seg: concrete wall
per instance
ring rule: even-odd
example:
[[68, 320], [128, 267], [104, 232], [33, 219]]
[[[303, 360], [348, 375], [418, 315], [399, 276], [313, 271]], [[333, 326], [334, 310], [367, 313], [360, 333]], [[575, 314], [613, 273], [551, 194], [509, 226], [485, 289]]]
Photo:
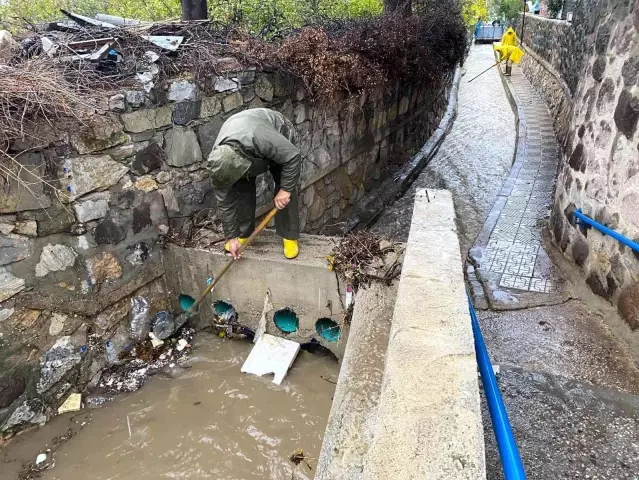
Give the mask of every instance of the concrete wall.
[[[294, 81], [275, 73], [243, 69], [231, 58], [225, 71], [197, 84], [186, 75], [154, 86], [151, 90], [129, 90], [104, 98], [103, 105], [78, 119], [62, 118], [38, 126], [35, 135], [14, 141], [0, 161], [24, 181], [0, 177], [0, 334], [0, 430], [15, 430], [47, 418], [72, 388], [82, 389], [104, 366], [104, 341], [125, 336], [131, 295], [142, 292], [152, 299], [152, 313], [168, 308], [161, 251], [167, 235], [192, 229], [194, 216], [207, 217], [215, 208], [212, 186], [203, 165], [224, 120], [241, 109], [265, 106], [280, 110], [294, 122], [300, 136], [303, 160], [301, 222], [304, 229], [312, 232], [336, 220], [429, 138], [446, 108], [451, 79], [446, 76], [425, 89], [406, 85], [350, 99], [337, 99], [325, 108], [318, 107]], [[51, 357], [63, 356], [69, 367], [44, 390], [36, 387]], [[258, 183], [258, 212], [270, 207], [272, 180], [266, 175]]]
[[463, 264], [456, 232], [454, 207], [450, 192], [439, 190], [421, 190], [416, 193], [414, 211], [394, 310], [377, 415], [376, 431], [369, 449], [361, 478], [368, 480], [388, 479], [485, 479], [484, 442], [479, 400], [478, 376], [463, 271]]
[[[299, 330], [285, 337], [304, 344], [314, 339], [333, 352], [338, 358], [342, 358], [348, 335], [348, 325], [344, 323], [343, 309], [345, 285], [339, 285], [337, 277], [328, 267], [327, 257], [331, 254], [335, 241], [330, 237], [303, 235], [301, 241], [304, 247], [295, 260], [286, 260], [281, 253], [281, 239], [273, 233], [265, 231], [243, 255], [242, 261], [235, 264], [203, 304], [197, 319], [199, 329], [209, 326], [214, 322], [211, 306], [214, 301], [221, 300], [234, 305], [238, 312], [240, 324], [255, 331], [259, 323], [267, 290], [274, 308], [267, 313], [267, 333], [282, 335], [273, 322], [273, 316], [278, 310], [291, 308], [299, 317]], [[179, 311], [178, 295], [183, 294], [197, 298], [205, 285], [205, 279], [218, 273], [229, 258], [221, 253], [200, 249], [171, 246], [164, 253], [163, 258], [166, 271], [171, 273], [166, 278], [167, 288], [174, 293], [171, 297], [175, 311]], [[316, 322], [323, 318], [329, 318], [342, 327], [340, 341], [328, 342], [316, 333]]]
[[569, 259], [581, 268], [588, 284], [595, 293], [618, 305], [620, 312], [632, 329], [639, 329], [639, 256], [617, 242], [594, 231], [576, 228], [568, 211], [579, 207], [585, 214], [633, 239], [639, 239], [639, 137], [636, 130], [639, 114], [637, 87], [639, 48], [639, 6], [627, 0], [607, 2], [577, 2], [573, 24], [526, 17], [525, 45], [530, 54], [523, 62], [523, 70], [535, 87], [545, 96], [555, 120], [555, 127], [564, 148], [551, 224], [554, 238]]

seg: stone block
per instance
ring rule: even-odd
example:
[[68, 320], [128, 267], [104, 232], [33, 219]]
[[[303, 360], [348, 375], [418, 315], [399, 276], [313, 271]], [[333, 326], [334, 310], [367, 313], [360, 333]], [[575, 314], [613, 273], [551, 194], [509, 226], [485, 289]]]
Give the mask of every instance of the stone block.
[[250, 103], [249, 106], [249, 108], [263, 108], [265, 105], [261, 98], [260, 98], [256, 96]]
[[156, 180], [151, 176], [147, 175], [139, 178], [135, 183], [135, 188], [143, 192], [147, 193], [159, 189]]
[[636, 84], [639, 71], [639, 56], [635, 55], [631, 55], [625, 62], [622, 68], [622, 76], [624, 80], [624, 87], [629, 88]]
[[126, 104], [133, 108], [138, 108], [144, 105], [146, 100], [146, 93], [143, 91], [135, 90], [133, 91], [126, 91], [124, 95], [125, 95]]
[[243, 100], [242, 96], [239, 92], [235, 92], [231, 94], [224, 97], [222, 101], [223, 109], [227, 113], [243, 105]]
[[21, 235], [29, 237], [37, 237], [38, 233], [38, 226], [36, 220], [27, 220], [23, 221], [17, 221], [15, 224], [15, 233]]
[[135, 154], [135, 158], [131, 163], [130, 170], [137, 175], [143, 175], [161, 168], [164, 161], [166, 161], [166, 155], [164, 151], [155, 141], [151, 141], [146, 147], [140, 150]]
[[201, 118], [206, 118], [214, 116], [218, 114], [222, 111], [222, 105], [220, 99], [215, 96], [213, 97], [206, 97], [201, 100], [200, 115]]
[[639, 329], [639, 281], [624, 288], [621, 293], [618, 300], [618, 305], [619, 313], [633, 331]]
[[607, 62], [605, 56], [599, 56], [595, 61], [592, 68], [592, 76], [597, 82], [601, 82], [603, 80]]
[[257, 79], [254, 86], [255, 92], [258, 97], [263, 100], [269, 102], [273, 100], [274, 94], [274, 89], [273, 85], [264, 75], [260, 75]]
[[218, 76], [214, 82], [214, 90], [217, 92], [226, 92], [236, 90], [238, 89], [238, 85], [236, 82], [229, 78]]
[[7, 236], [0, 236], [0, 266], [17, 262], [28, 258], [33, 252], [33, 242], [29, 238], [18, 235], [10, 234]]
[[218, 134], [224, 122], [222, 118], [216, 117], [198, 127], [197, 133], [203, 156], [204, 159], [207, 159], [211, 152]]
[[167, 133], [165, 139], [166, 144], [167, 162], [170, 165], [176, 167], [184, 167], [202, 161], [202, 153], [195, 134], [192, 130], [181, 127], [175, 127]]
[[615, 123], [619, 131], [629, 138], [633, 138], [639, 119], [639, 99], [628, 90], [624, 89], [621, 93], [615, 110], [614, 117]]
[[6, 30], [0, 30], [0, 64], [8, 64], [14, 54], [18, 51], [19, 47], [18, 43], [14, 39], [10, 32]]
[[163, 197], [169, 218], [187, 217], [199, 211], [215, 207], [215, 200], [210, 179], [207, 177], [202, 180], [193, 182], [183, 185], [168, 185], [159, 190]]
[[[19, 182], [13, 178], [1, 179], [2, 194], [0, 194], [0, 213], [11, 213], [46, 208], [51, 206], [51, 199], [45, 194], [44, 185], [39, 179], [43, 178], [46, 174], [45, 169], [45, 162], [43, 156], [39, 153], [26, 153], [17, 157], [18, 163], [29, 168], [21, 168], [5, 159], [0, 159], [0, 162], [4, 167], [13, 171], [20, 180]], [[29, 185], [29, 189], [25, 188], [24, 184]]]
[[76, 221], [72, 210], [57, 203], [48, 208], [22, 212], [18, 214], [19, 221], [35, 221], [37, 224], [38, 236], [42, 237], [56, 233], [67, 232]]
[[35, 266], [35, 273], [36, 277], [43, 277], [52, 272], [62, 271], [74, 266], [77, 255], [74, 249], [68, 246], [60, 244], [47, 244], [43, 249], [41, 254], [39, 263]]
[[0, 302], [4, 302], [23, 290], [25, 288], [26, 284], [24, 279], [16, 277], [5, 267], [0, 267]]
[[187, 80], [179, 80], [171, 83], [169, 89], [168, 96], [168, 100], [174, 102], [193, 101], [197, 100], [197, 86], [193, 83]]
[[70, 202], [84, 195], [93, 191], [102, 191], [116, 184], [128, 171], [127, 167], [115, 161], [108, 155], [102, 155], [98, 156], [89, 156], [70, 158], [66, 159], [57, 173], [61, 184], [67, 193]]
[[74, 203], [73, 206], [78, 222], [83, 223], [103, 218], [107, 213], [109, 206], [110, 192], [98, 192], [93, 194], [88, 195], [81, 200]]
[[174, 104], [173, 109], [173, 115], [172, 120], [175, 125], [180, 125], [185, 126], [199, 117], [200, 113], [200, 101], [192, 101], [186, 100], [181, 102]]
[[639, 194], [635, 192], [630, 192], [624, 196], [622, 200], [620, 213], [623, 220], [626, 224], [637, 226], [639, 225]]
[[581, 267], [584, 266], [589, 255], [589, 251], [590, 251], [588, 242], [582, 237], [578, 236], [575, 240], [572, 247], [572, 253], [575, 264]]
[[82, 359], [79, 349], [72, 343], [70, 336], [65, 336], [58, 339], [55, 343], [40, 359], [40, 377], [37, 384], [37, 392], [40, 394], [46, 392], [59, 382], [71, 370], [78, 366]]
[[119, 113], [126, 111], [125, 94], [117, 94], [109, 97], [108, 104], [109, 110]]
[[122, 114], [121, 119], [124, 125], [125, 131], [133, 133], [139, 133], [171, 125], [172, 121], [172, 110], [170, 106], [165, 106], [152, 109], [144, 109]]
[[256, 73], [256, 68], [250, 68], [250, 69], [236, 73], [236, 77], [233, 77], [233, 81], [242, 85], [249, 85], [255, 81]]
[[117, 244], [125, 239], [132, 222], [132, 212], [129, 210], [124, 210], [122, 211], [112, 208], [94, 230], [93, 235], [95, 241], [97, 245], [102, 245]]
[[115, 117], [107, 115], [93, 115], [80, 129], [70, 135], [70, 142], [72, 146], [78, 153], [83, 155], [107, 149], [126, 142], [128, 138], [122, 131], [122, 127]]
[[122, 268], [119, 262], [115, 256], [108, 252], [104, 252], [86, 260], [86, 264], [91, 280], [94, 285], [119, 279], [122, 275]]

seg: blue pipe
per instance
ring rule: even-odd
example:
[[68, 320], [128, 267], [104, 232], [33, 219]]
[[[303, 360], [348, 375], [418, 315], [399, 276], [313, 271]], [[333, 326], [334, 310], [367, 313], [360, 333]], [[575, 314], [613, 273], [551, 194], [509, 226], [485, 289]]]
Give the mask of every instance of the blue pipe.
[[624, 236], [617, 232], [601, 224], [587, 216], [582, 213], [581, 210], [577, 210], [572, 213], [578, 220], [595, 228], [600, 231], [605, 235], [607, 235], [615, 239], [635, 251], [639, 252], [639, 243], [633, 241]]
[[479, 325], [474, 307], [469, 295], [468, 297], [469, 309], [470, 313], [477, 361], [479, 368], [496, 440], [501, 460], [505, 480], [525, 480], [526, 476], [504, 404], [501, 396], [483, 337]]

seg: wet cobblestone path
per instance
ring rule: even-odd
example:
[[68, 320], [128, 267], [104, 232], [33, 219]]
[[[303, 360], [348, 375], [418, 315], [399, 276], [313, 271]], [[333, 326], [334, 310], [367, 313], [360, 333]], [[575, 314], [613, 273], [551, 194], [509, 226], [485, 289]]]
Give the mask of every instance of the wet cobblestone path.
[[[510, 87], [520, 115], [519, 136], [516, 140], [515, 117], [499, 72], [495, 68], [469, 84], [468, 80], [495, 62], [491, 46], [473, 46], [460, 84], [458, 114], [452, 129], [434, 158], [406, 195], [386, 210], [372, 229], [377, 233], [403, 241], [409, 230], [415, 189], [423, 188], [444, 188], [453, 192], [460, 243], [464, 256], [469, 252], [468, 278], [478, 309], [479, 321], [494, 365], [499, 365], [498, 381], [529, 480], [584, 479], [639, 480], [639, 385], [638, 352], [633, 352], [616, 334], [624, 329], [615, 308], [590, 293], [569, 271], [560, 271], [551, 261], [552, 246], [545, 245], [542, 235], [553, 199], [559, 150], [547, 107], [517, 67], [513, 68]], [[488, 480], [499, 480], [503, 477], [487, 406], [482, 398]]]
[[378, 234], [401, 241], [407, 240], [412, 214], [415, 190], [426, 187], [448, 189], [453, 193], [462, 249], [464, 253], [471, 247], [495, 201], [512, 165], [515, 142], [515, 118], [507, 97], [502, 87], [498, 71], [495, 67], [471, 83], [467, 82], [495, 62], [491, 45], [474, 46], [464, 65], [465, 73], [460, 80], [457, 116], [452, 128], [444, 140], [437, 154], [414, 183], [405, 196], [387, 209], [372, 228]]
[[550, 114], [544, 102], [525, 77], [519, 68], [514, 68], [512, 76], [505, 83], [505, 87], [512, 97], [518, 111], [519, 121], [516, 155], [510, 174], [505, 182], [489, 215], [470, 252], [470, 256], [475, 267], [479, 271], [477, 276], [491, 304], [508, 303], [538, 304], [547, 302], [546, 293], [560, 298], [563, 281], [560, 273], [553, 266], [542, 244], [542, 230], [545, 225], [553, 203], [559, 156], [559, 148], [552, 125]]

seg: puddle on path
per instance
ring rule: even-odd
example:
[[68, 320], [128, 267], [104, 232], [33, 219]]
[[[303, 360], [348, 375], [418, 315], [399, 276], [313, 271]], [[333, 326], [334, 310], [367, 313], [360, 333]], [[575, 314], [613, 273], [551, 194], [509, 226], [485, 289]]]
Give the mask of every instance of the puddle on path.
[[[23, 463], [34, 461], [38, 453], [57, 435], [61, 435], [71, 426], [80, 431], [57, 450], [54, 456], [55, 466], [42, 474], [42, 480], [201, 479], [310, 479], [315, 474], [302, 463], [295, 467], [287, 458], [301, 447], [310, 459], [310, 465], [315, 468], [330, 408], [335, 385], [323, 379], [337, 380], [338, 366], [334, 359], [301, 351], [282, 386], [273, 385], [269, 378], [259, 378], [240, 373], [240, 368], [253, 344], [236, 341], [224, 341], [206, 333], [197, 337], [190, 363], [192, 367], [174, 379], [155, 377], [149, 380], [142, 389], [132, 394], [119, 397], [102, 409], [86, 411], [55, 418], [44, 427], [19, 436], [0, 451], [0, 479], [16, 479]], [[128, 432], [127, 415], [131, 426], [131, 437]]]

